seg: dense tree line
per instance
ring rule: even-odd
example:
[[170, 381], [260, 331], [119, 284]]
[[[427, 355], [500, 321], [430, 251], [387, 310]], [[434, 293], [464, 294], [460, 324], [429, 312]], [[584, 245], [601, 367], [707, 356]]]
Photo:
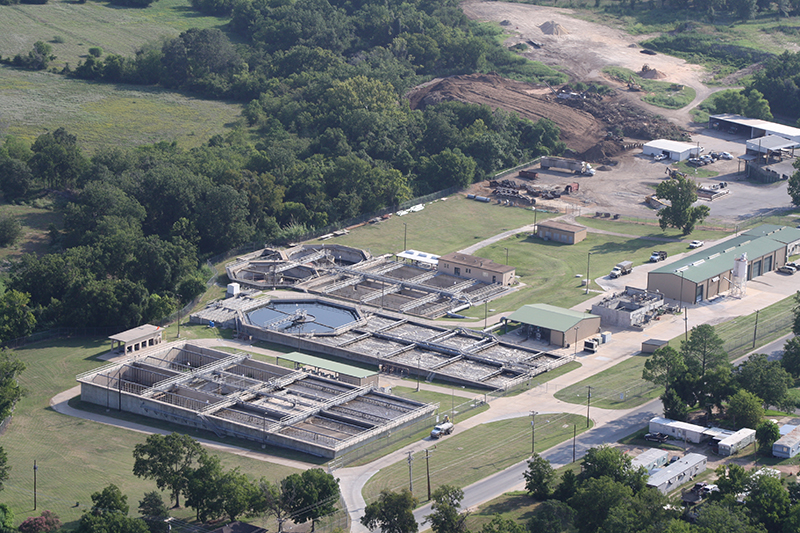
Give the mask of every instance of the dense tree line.
[[224, 471], [218, 457], [210, 454], [196, 441], [185, 435], [174, 433], [166, 436], [155, 434], [148, 437], [146, 442], [135, 447], [133, 472], [136, 476], [154, 480], [160, 490], [169, 490], [177, 508], [182, 494], [186, 499], [186, 505], [196, 510], [198, 521], [205, 522], [223, 517], [233, 521], [242, 516], [272, 515], [281, 524], [287, 519], [297, 523], [312, 522], [335, 511], [339, 498], [338, 480], [320, 469], [309, 469], [300, 474], [292, 474], [277, 484], [264, 479], [255, 482], [237, 469]]
[[790, 356], [780, 361], [770, 361], [764, 354], [755, 354], [735, 368], [728, 361], [728, 355], [723, 349], [723, 344], [711, 325], [701, 325], [692, 329], [688, 340], [682, 341], [680, 351], [668, 346], [657, 350], [645, 364], [642, 378], [666, 388], [661, 398], [664, 406], [664, 417], [685, 421], [691, 408], [698, 407], [704, 409], [709, 418], [716, 413], [725, 412], [735, 426], [756, 429], [763, 419], [765, 408], [772, 406], [791, 411], [796, 407], [796, 402], [790, 391], [796, 378], [800, 377], [800, 368], [790, 353], [792, 340], [787, 345], [787, 352]]

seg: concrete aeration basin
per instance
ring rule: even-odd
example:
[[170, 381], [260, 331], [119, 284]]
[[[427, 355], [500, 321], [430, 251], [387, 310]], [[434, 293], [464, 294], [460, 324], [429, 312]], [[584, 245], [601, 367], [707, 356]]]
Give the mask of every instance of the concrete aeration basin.
[[435, 411], [438, 407], [381, 393], [369, 385], [362, 387], [320, 377], [251, 359], [250, 354], [233, 354], [179, 342], [107, 365], [78, 376], [81, 387], [81, 400], [95, 404], [187, 426], [210, 430], [221, 436], [232, 436], [292, 449], [324, 457], [333, 458], [357, 446], [380, 437], [392, 429], [404, 426]]
[[306, 352], [374, 365], [384, 372], [399, 372], [429, 380], [437, 378], [468, 386], [489, 389], [507, 388], [572, 360], [573, 356], [563, 356], [499, 341], [493, 334], [460, 328], [450, 329], [374, 311], [370, 313], [344, 302], [317, 298], [280, 300], [261, 296], [243, 296], [217, 301], [191, 316], [192, 323], [213, 323], [236, 330], [240, 335], [288, 346]]

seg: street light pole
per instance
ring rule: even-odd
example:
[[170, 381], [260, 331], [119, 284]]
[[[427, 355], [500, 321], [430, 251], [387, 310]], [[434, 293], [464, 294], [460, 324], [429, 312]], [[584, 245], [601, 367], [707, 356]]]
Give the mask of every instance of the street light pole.
[[38, 509], [37, 508], [37, 474], [38, 468], [36, 460], [34, 460], [33, 473], [34, 471], [34, 488], [33, 492], [34, 498], [34, 510]]
[[531, 424], [532, 430], [532, 450], [531, 455], [535, 455], [535, 417], [538, 413], [535, 411], [531, 411], [530, 416], [531, 414], [532, 420]]
[[508, 248], [504, 248], [506, 253], [506, 260], [505, 264], [508, 265], [508, 258], [509, 250]]
[[489, 300], [485, 301], [485, 320], [484, 329], [487, 329], [488, 325], [488, 301]]
[[593, 252], [589, 251], [587, 255], [587, 276], [586, 289], [585, 293], [587, 296], [589, 292], [590, 280], [590, 258]]
[[407, 249], [407, 223], [403, 223], [404, 229], [404, 242], [403, 251], [406, 251]]
[[534, 218], [533, 233], [535, 237], [536, 235], [536, 225], [537, 215], [537, 211], [535, 207], [532, 207], [532, 209], [534, 213]]
[[573, 329], [575, 333], [574, 337], [574, 345], [575, 343], [574, 350], [575, 350], [574, 353], [575, 357], [577, 355], [578, 337], [577, 338], [578, 332], [578, 326], [577, 326], [574, 328]]

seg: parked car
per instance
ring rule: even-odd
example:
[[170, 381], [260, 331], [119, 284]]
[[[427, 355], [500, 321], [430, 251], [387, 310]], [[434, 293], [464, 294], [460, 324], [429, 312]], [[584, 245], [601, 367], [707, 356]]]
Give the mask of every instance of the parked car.
[[654, 160], [656, 161], [660, 161], [668, 158], [668, 156], [667, 155], [662, 153], [663, 154], [658, 154], [654, 156]]
[[707, 482], [698, 482], [692, 487], [691, 491], [694, 492], [699, 493], [707, 486]]
[[722, 159], [731, 160], [733, 159], [733, 157], [730, 153], [726, 152], [722, 152], [720, 155], [721, 160]]
[[709, 494], [713, 492], [719, 492], [719, 490], [718, 485], [714, 484], [709, 484], [704, 486], [700, 489], [700, 493], [701, 495], [705, 495]]
[[793, 267], [797, 270], [800, 270], [800, 262], [789, 262], [785, 265]]
[[689, 248], [694, 249], [701, 247], [704, 245], [704, 241], [698, 240], [694, 240], [690, 242], [689, 247]]
[[658, 433], [647, 433], [644, 437], [645, 440], [655, 442], [663, 443], [667, 441], [668, 437], [666, 434]]
[[793, 275], [796, 271], [795, 267], [787, 265], [785, 265], [778, 268], [777, 271], [784, 274]]

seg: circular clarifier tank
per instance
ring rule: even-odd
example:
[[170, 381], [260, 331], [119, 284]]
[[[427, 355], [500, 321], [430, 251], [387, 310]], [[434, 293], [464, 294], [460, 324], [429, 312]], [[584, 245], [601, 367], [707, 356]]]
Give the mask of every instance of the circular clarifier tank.
[[290, 333], [328, 333], [357, 320], [358, 316], [355, 310], [334, 306], [318, 301], [274, 301], [266, 306], [247, 313], [247, 317], [250, 323], [263, 328]]

